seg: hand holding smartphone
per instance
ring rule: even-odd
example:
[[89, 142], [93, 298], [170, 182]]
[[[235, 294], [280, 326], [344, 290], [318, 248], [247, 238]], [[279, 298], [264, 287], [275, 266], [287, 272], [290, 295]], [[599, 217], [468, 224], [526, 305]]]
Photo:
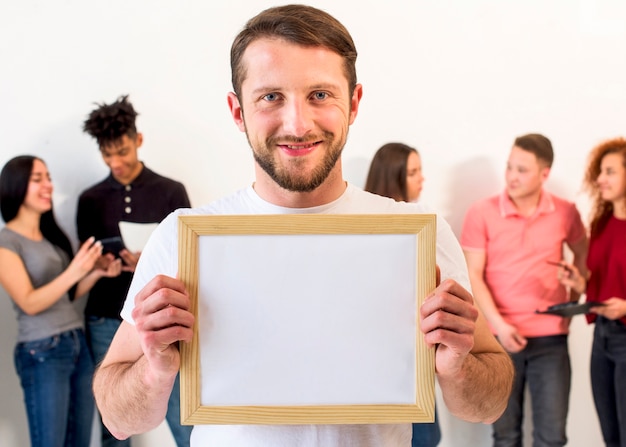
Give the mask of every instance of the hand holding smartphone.
[[565, 263], [560, 261], [552, 261], [548, 260], [547, 263], [551, 265], [562, 267], [565, 271], [571, 274], [573, 272], [572, 268]]
[[101, 239], [100, 241], [103, 247], [103, 254], [110, 253], [114, 254], [117, 258], [121, 256], [119, 256], [119, 252], [126, 248], [125, 247], [121, 237], [117, 236], [116, 237], [112, 237]]

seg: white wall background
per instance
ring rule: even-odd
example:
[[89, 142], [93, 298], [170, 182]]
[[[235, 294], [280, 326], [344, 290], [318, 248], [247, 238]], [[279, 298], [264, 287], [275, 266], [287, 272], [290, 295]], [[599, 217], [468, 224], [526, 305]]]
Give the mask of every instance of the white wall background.
[[[365, 91], [358, 119], [352, 127], [344, 158], [345, 178], [362, 187], [369, 162], [378, 146], [393, 139], [416, 146], [421, 152], [427, 179], [422, 199], [440, 211], [458, 233], [465, 210], [472, 201], [502, 189], [505, 160], [515, 135], [539, 131], [552, 139], [557, 158], [548, 185], [555, 193], [576, 201], [585, 216], [589, 206], [579, 187], [587, 152], [600, 140], [626, 134], [626, 4], [620, 0], [421, 0], [355, 1], [313, 0], [309, 3], [327, 10], [341, 20], [352, 33], [359, 50], [358, 74]], [[36, 154], [47, 162], [55, 183], [55, 206], [58, 219], [73, 238], [76, 199], [80, 191], [107, 174], [95, 144], [81, 132], [81, 124], [95, 102], [109, 102], [126, 92], [140, 113], [138, 124], [145, 137], [140, 156], [152, 169], [184, 182], [196, 206], [248, 185], [253, 178], [252, 161], [245, 139], [230, 120], [225, 99], [231, 85], [228, 58], [231, 40], [250, 16], [278, 2], [265, 0], [204, 1], [116, 0], [105, 2], [67, 0], [0, 0], [0, 165], [17, 154]], [[7, 295], [0, 291], [0, 446], [27, 446], [28, 438], [21, 392], [11, 360], [17, 324]], [[578, 316], [572, 324], [571, 348], [573, 377], [568, 433], [571, 446], [583, 447], [602, 444], [589, 387], [588, 366], [591, 331]], [[490, 445], [490, 427], [457, 421], [440, 406], [444, 447]], [[143, 435], [137, 445], [174, 446], [167, 428]]]

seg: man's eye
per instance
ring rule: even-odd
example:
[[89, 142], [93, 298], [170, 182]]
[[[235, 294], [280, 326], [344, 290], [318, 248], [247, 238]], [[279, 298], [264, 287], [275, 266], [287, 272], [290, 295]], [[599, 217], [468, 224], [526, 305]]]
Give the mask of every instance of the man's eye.
[[320, 100], [326, 99], [328, 95], [327, 94], [326, 92], [315, 92], [314, 95], [315, 99]]
[[275, 101], [278, 99], [278, 95], [274, 93], [269, 93], [264, 96], [264, 100], [271, 102]]

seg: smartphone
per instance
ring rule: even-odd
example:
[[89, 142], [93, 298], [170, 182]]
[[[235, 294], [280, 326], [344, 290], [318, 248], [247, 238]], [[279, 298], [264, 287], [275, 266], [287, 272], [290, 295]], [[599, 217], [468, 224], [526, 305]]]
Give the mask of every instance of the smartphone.
[[115, 237], [105, 238], [100, 240], [103, 247], [103, 254], [109, 253], [113, 253], [116, 257], [119, 257], [119, 252], [125, 248], [121, 236], [117, 236]]
[[553, 261], [548, 260], [547, 263], [551, 265], [562, 267], [565, 271], [569, 273], [573, 273], [573, 271], [568, 265], [563, 262], [559, 262]]

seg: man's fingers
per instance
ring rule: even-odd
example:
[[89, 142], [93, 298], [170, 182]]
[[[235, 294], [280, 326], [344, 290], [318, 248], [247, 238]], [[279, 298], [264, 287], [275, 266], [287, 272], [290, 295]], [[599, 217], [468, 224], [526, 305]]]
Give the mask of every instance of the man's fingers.
[[[183, 282], [178, 279], [163, 275], [159, 275], [155, 277], [144, 286], [135, 297], [135, 304], [137, 305], [145, 301], [157, 292], [168, 290], [172, 292], [178, 292], [186, 297], [187, 293]], [[164, 295], [156, 295], [163, 299], [167, 299], [167, 293]], [[175, 297], [177, 295], [171, 295]]]
[[192, 314], [186, 312], [181, 314], [177, 317], [161, 316], [157, 313], [152, 315], [151, 318], [139, 319], [136, 323], [137, 328], [146, 346], [155, 346], [157, 350], [161, 351], [166, 349], [168, 345], [181, 341], [191, 341], [193, 334], [193, 325], [194, 319]]
[[128, 250], [124, 249], [119, 252], [120, 257], [124, 260], [125, 263], [132, 265], [136, 265], [138, 261], [138, 256], [135, 254], [128, 251]]
[[457, 282], [449, 279], [447, 279], [440, 284], [436, 291], [441, 290], [439, 291], [450, 293], [448, 294], [453, 295], [473, 305], [474, 301], [472, 296], [470, 292], [468, 291]]
[[428, 346], [444, 346], [455, 352], [459, 355], [465, 355], [470, 352], [474, 345], [474, 337], [473, 332], [461, 333], [449, 330], [445, 328], [438, 328], [425, 333], [425, 341]]
[[478, 312], [473, 303], [473, 299], [470, 293], [464, 288], [454, 281], [450, 280], [445, 280], [442, 284], [433, 291], [425, 300], [420, 310], [422, 316], [426, 318], [435, 312], [442, 311], [475, 321], [478, 317]]
[[189, 341], [193, 334], [192, 327], [194, 323], [194, 316], [189, 312], [190, 302], [183, 283], [179, 279], [161, 275], [152, 279], [135, 297], [135, 307], [132, 312], [132, 316], [145, 346], [161, 351], [166, 349], [168, 344], [174, 343], [180, 340]]
[[468, 352], [473, 347], [478, 311], [474, 305], [472, 296], [459, 284], [450, 280], [446, 280], [427, 297], [420, 310], [421, 316], [421, 330], [425, 335], [425, 342], [430, 345], [445, 345], [460, 355]]
[[193, 326], [195, 319], [189, 308], [190, 304], [188, 296], [181, 281], [171, 277], [161, 276], [153, 279], [135, 297], [136, 306], [131, 312], [145, 352], [164, 353], [169, 350], [169, 346], [179, 341], [191, 341], [193, 334]]
[[[186, 309], [179, 307], [169, 305], [154, 311], [138, 311], [135, 320], [138, 330], [153, 331], [161, 330], [173, 326], [192, 327], [194, 320], [194, 316]], [[133, 317], [135, 317], [135, 313], [133, 313]]]

